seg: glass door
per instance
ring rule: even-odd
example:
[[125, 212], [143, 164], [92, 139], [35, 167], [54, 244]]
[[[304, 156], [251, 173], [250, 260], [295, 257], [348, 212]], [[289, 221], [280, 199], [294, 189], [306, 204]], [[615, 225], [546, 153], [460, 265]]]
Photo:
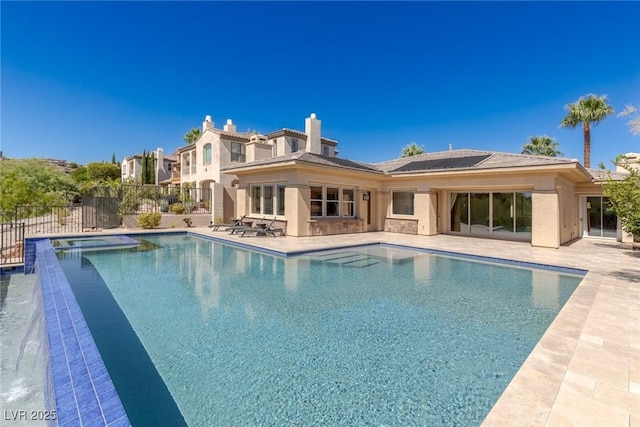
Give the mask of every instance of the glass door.
[[585, 226], [584, 233], [585, 236], [594, 237], [617, 238], [617, 218], [610, 205], [608, 197], [596, 196], [590, 196], [586, 198], [586, 203], [584, 207], [586, 211], [584, 225]]

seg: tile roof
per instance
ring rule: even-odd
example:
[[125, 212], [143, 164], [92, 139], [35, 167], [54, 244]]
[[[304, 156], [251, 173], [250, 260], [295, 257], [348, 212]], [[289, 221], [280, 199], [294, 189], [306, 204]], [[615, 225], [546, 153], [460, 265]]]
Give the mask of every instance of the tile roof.
[[618, 172], [614, 172], [606, 170], [596, 169], [586, 169], [592, 177], [595, 182], [605, 182], [610, 177], [614, 180], [619, 181], [623, 180], [629, 175], [624, 173]]
[[222, 170], [229, 171], [246, 167], [268, 165], [284, 163], [294, 161], [305, 163], [322, 165], [326, 166], [330, 166], [375, 173], [380, 173], [382, 172], [373, 165], [341, 158], [326, 156], [300, 151], [295, 153], [281, 156], [258, 160], [253, 162], [231, 166]]
[[569, 164], [578, 163], [576, 159], [571, 159], [528, 155], [477, 150], [461, 149], [429, 153], [377, 163], [374, 165], [386, 173], [396, 174], [401, 173], [429, 172], [455, 169], [459, 170], [468, 169], [489, 169], [536, 166]]
[[[271, 138], [288, 134], [292, 135], [297, 136], [306, 140], [307, 136], [304, 132], [288, 128], [282, 128], [282, 129], [270, 132], [264, 135], [268, 138]], [[321, 141], [328, 143], [332, 145], [337, 145], [338, 141], [325, 137], [321, 137]]]

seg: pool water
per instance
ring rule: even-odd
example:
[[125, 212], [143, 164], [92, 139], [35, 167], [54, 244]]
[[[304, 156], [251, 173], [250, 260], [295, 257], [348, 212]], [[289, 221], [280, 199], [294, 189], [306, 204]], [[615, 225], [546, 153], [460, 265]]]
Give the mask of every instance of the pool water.
[[139, 244], [139, 241], [123, 235], [113, 235], [115, 236], [95, 237], [73, 238], [52, 239], [52, 246], [58, 250], [89, 249], [101, 250], [102, 249], [111, 249], [115, 247], [132, 247]]
[[157, 419], [191, 425], [479, 425], [583, 277], [548, 271], [477, 262], [379, 246], [347, 249], [283, 258], [187, 236], [148, 236], [157, 250], [126, 249], [96, 252], [59, 253], [59, 257], [133, 425], [152, 425], [149, 417], [168, 407]]

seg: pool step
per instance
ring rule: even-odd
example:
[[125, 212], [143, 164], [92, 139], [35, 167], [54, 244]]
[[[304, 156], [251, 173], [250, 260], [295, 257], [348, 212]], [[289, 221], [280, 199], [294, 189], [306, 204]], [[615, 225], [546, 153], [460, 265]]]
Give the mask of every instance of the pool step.
[[325, 254], [319, 254], [315, 256], [315, 259], [326, 263], [340, 265], [347, 267], [363, 268], [378, 264], [382, 261], [367, 254], [351, 251], [341, 251], [339, 252], [333, 252]]

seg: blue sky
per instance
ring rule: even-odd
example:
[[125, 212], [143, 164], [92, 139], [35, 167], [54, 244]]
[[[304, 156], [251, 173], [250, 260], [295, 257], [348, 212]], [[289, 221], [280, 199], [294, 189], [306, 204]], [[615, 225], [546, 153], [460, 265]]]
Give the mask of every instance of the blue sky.
[[[340, 157], [373, 162], [397, 158], [404, 145], [414, 142], [433, 152], [453, 147], [519, 152], [530, 136], [547, 134], [556, 137], [565, 156], [582, 160], [582, 131], [559, 128], [565, 105], [588, 93], [605, 94], [618, 112], [628, 103], [640, 105], [640, 2], [393, 2], [0, 2], [1, 7], [1, 149], [6, 157], [45, 157], [65, 159], [83, 164], [127, 156], [161, 146], [168, 153], [182, 145], [182, 137], [190, 128], [200, 127], [205, 115], [210, 114], [219, 127], [230, 117], [241, 131], [254, 130], [264, 133], [285, 127], [304, 130], [304, 119], [314, 111], [322, 121], [323, 136], [339, 140]], [[592, 165], [607, 164], [619, 154], [640, 150], [640, 137], [630, 134], [624, 120], [611, 116], [592, 130]]]

